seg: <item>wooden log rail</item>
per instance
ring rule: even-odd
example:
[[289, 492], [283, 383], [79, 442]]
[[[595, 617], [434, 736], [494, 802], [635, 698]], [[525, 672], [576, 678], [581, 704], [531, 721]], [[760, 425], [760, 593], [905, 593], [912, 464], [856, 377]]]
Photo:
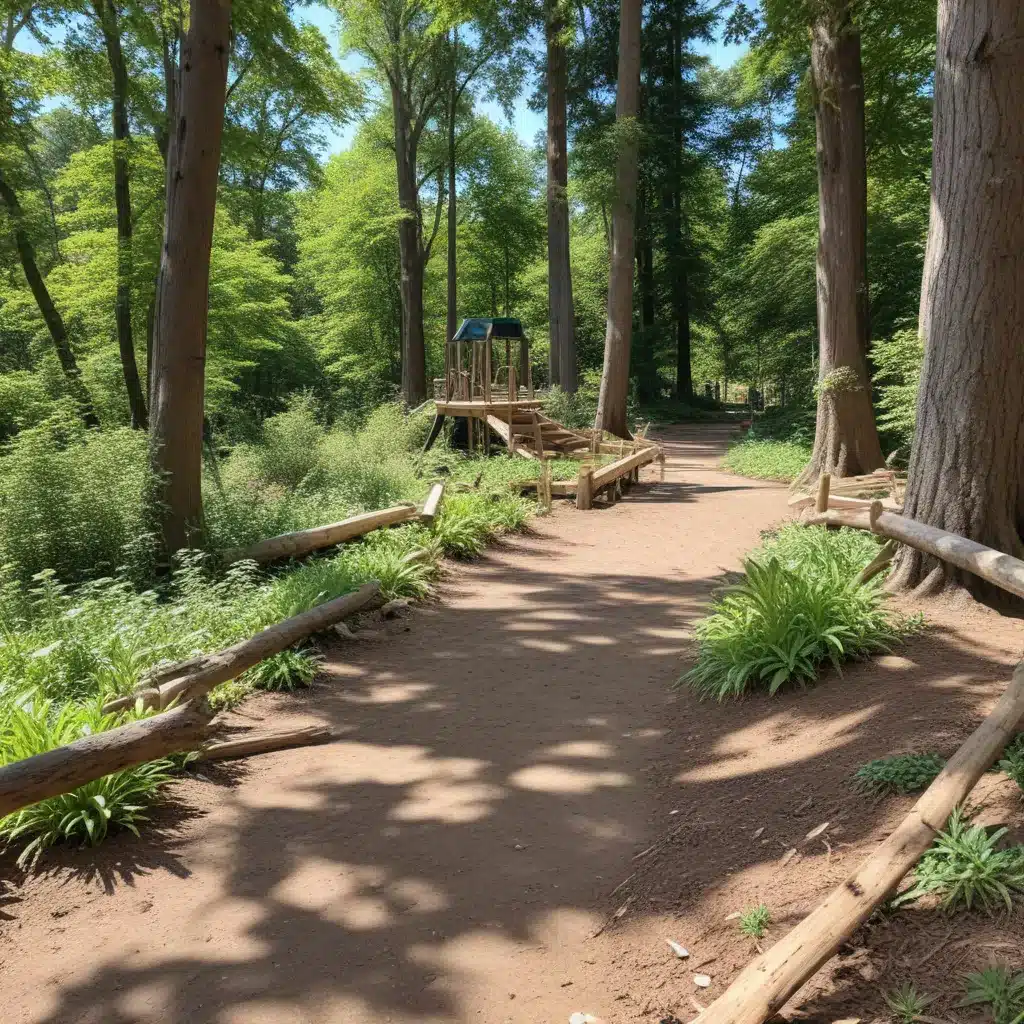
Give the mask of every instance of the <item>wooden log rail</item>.
[[773, 947], [746, 966], [725, 992], [695, 1019], [700, 1024], [761, 1024], [778, 1011], [895, 889], [929, 846], [956, 806], [965, 799], [1002, 750], [1024, 716], [1024, 663], [1017, 666], [1010, 684], [990, 714], [957, 751], [896, 830], [839, 887]]
[[811, 516], [802, 521], [808, 525], [846, 526], [870, 531], [915, 548], [976, 575], [1017, 596], [1024, 597], [1024, 561], [959, 536], [892, 512], [881, 510], [876, 501], [868, 511], [831, 509]]
[[264, 539], [251, 546], [230, 549], [222, 553], [221, 558], [225, 564], [246, 560], [264, 563], [287, 557], [297, 557], [362, 536], [374, 530], [403, 523], [418, 518], [419, 513], [413, 504], [402, 504], [385, 509], [361, 514], [339, 522]]
[[324, 603], [298, 615], [271, 626], [257, 634], [220, 652], [193, 659], [175, 666], [162, 667], [158, 675], [150, 675], [146, 681], [147, 685], [134, 693], [111, 701], [104, 705], [104, 712], [109, 713], [131, 707], [140, 699], [145, 707], [167, 708], [174, 700], [185, 701], [203, 696], [219, 684], [233, 679], [265, 659], [284, 650], [305, 638], [372, 604], [383, 603], [379, 583], [371, 580], [354, 592]]
[[422, 511], [420, 514], [420, 521], [428, 526], [433, 525], [435, 519], [439, 512], [445, 489], [445, 485], [444, 480], [433, 484], [424, 503]]

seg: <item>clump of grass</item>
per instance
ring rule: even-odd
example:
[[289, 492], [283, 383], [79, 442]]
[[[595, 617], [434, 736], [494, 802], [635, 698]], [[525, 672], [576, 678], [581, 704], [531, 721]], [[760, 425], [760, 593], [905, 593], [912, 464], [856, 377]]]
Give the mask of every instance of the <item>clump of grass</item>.
[[1001, 965], [987, 968], [980, 972], [969, 974], [965, 980], [966, 995], [959, 1005], [963, 1007], [987, 1005], [992, 1015], [993, 1024], [1022, 1024], [1024, 1020], [1024, 971], [1014, 972]]
[[912, 982], [903, 982], [896, 988], [882, 995], [896, 1020], [903, 1024], [916, 1024], [921, 1018], [929, 1004], [933, 1002], [934, 997], [920, 993]]
[[848, 529], [833, 535], [824, 529], [793, 526], [782, 529], [745, 563], [746, 579], [728, 590], [712, 606], [711, 614], [697, 623], [698, 656], [695, 665], [683, 678], [702, 698], [738, 697], [753, 688], [762, 688], [773, 694], [786, 684], [806, 685], [816, 679], [823, 664], [830, 664], [839, 670], [842, 662], [888, 649], [917, 624], [900, 620], [884, 609], [878, 581], [857, 586], [854, 576], [878, 551], [874, 538]]
[[[103, 841], [110, 831], [126, 829], [138, 835], [138, 825], [147, 820], [145, 811], [172, 776], [177, 764], [170, 758], [164, 758], [109, 774], [65, 794], [44, 800], [0, 819], [0, 836], [10, 845], [28, 839], [16, 862], [22, 867], [33, 866], [47, 849], [60, 842], [79, 841], [92, 847]], [[40, 700], [21, 706], [8, 707], [0, 725], [0, 763], [6, 764], [27, 758], [119, 724], [119, 715], [103, 715], [98, 702], [85, 705], [71, 704], [59, 709], [50, 701]]]
[[998, 768], [1010, 776], [1022, 790], [1024, 796], [1024, 732], [1017, 734], [1004, 750], [1002, 758], [998, 763]]
[[724, 469], [741, 476], [789, 483], [796, 478], [810, 459], [812, 452], [810, 446], [790, 441], [771, 440], [749, 437], [734, 444], [724, 457], [721, 464]]
[[248, 676], [254, 688], [272, 691], [292, 692], [298, 689], [311, 686], [323, 659], [317, 652], [309, 648], [287, 649], [269, 657], [250, 670]]
[[874, 796], [884, 796], [917, 792], [926, 789], [934, 780], [945, 765], [945, 760], [934, 752], [898, 755], [874, 760], [860, 767], [854, 774], [855, 784], [859, 790]]
[[744, 910], [739, 919], [739, 928], [742, 933], [756, 940], [763, 938], [767, 927], [771, 920], [771, 914], [769, 909], [764, 903]]
[[894, 902], [899, 905], [930, 893], [942, 896], [942, 906], [951, 912], [962, 907], [969, 910], [977, 906], [990, 914], [1000, 905], [1011, 911], [1013, 897], [1024, 892], [1024, 845], [1000, 849], [999, 842], [1008, 831], [1005, 827], [991, 832], [973, 823], [958, 807], [951, 816], [946, 829], [938, 834], [932, 846], [922, 857], [915, 869], [915, 883], [912, 888], [898, 896]]

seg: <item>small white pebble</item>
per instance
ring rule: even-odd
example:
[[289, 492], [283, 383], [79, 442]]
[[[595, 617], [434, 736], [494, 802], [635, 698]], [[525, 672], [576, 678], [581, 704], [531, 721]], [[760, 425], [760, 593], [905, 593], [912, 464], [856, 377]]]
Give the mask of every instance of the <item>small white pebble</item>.
[[702, 974], [696, 974], [693, 979], [695, 984], [696, 985], [701, 988], [709, 988], [711, 984], [711, 979], [709, 976]]

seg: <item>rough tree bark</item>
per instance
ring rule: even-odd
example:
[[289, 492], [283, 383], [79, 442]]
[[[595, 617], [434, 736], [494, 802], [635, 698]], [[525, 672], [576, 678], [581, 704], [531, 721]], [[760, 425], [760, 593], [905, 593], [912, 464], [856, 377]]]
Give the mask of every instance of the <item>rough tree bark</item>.
[[550, 338], [549, 361], [550, 382], [571, 393], [577, 390], [577, 363], [570, 258], [569, 223], [569, 206], [567, 192], [567, 89], [568, 71], [565, 38], [567, 26], [561, 0], [548, 0], [545, 25], [547, 49], [547, 198], [548, 246], [549, 334]]
[[0, 168], [0, 197], [6, 207], [20, 261], [26, 278], [51, 337], [60, 363], [73, 396], [78, 403], [81, 416], [87, 427], [98, 427], [99, 422], [69, 341], [64, 321], [54, 303], [38, 266], [34, 247], [24, 224], [23, 212], [16, 194]]
[[447, 277], [446, 342], [453, 338], [458, 328], [457, 313], [457, 243], [456, 117], [459, 94], [457, 70], [458, 66], [458, 29], [452, 28], [452, 71], [450, 87], [448, 118], [448, 199], [447, 222]]
[[626, 420], [632, 326], [634, 235], [638, 166], [638, 145], [635, 124], [639, 109], [642, 0], [621, 0], [616, 118], [617, 128], [621, 134], [616, 169], [616, 192], [612, 216], [612, 242], [609, 279], [608, 312], [603, 368], [595, 426], [624, 438], [630, 436]]
[[676, 376], [676, 398], [685, 400], [692, 397], [691, 342], [688, 282], [684, 248], [682, 202], [682, 179], [684, 138], [682, 118], [681, 76], [682, 50], [682, 32], [678, 16], [674, 17], [670, 40], [671, 52], [670, 58], [675, 112], [674, 121], [673, 158], [674, 183], [669, 207], [670, 219], [669, 225], [671, 253], [673, 266], [672, 283], [672, 303], [677, 343]]
[[118, 247], [115, 317], [120, 357], [128, 400], [132, 427], [147, 429], [147, 411], [135, 354], [131, 312], [132, 258], [132, 215], [130, 195], [130, 178], [127, 154], [130, 137], [128, 110], [128, 73], [122, 48], [118, 12], [112, 0], [94, 0], [93, 8], [103, 36], [112, 78], [112, 118], [114, 185]]
[[867, 198], [864, 126], [864, 93], [859, 32], [851, 19], [849, 2], [822, 6], [822, 13], [811, 27], [811, 64], [815, 98], [819, 200], [819, 235], [817, 255], [817, 301], [819, 344], [819, 394], [815, 441], [812, 458], [800, 481], [805, 484], [825, 471], [836, 477], [868, 473], [884, 464], [874, 419], [866, 358], [868, 333], [868, 295], [866, 246]]
[[157, 477], [154, 506], [168, 553], [196, 544], [202, 532], [201, 474], [204, 408], [204, 385], [210, 258], [224, 115], [231, 14], [231, 0], [192, 0], [189, 28], [182, 41], [176, 119], [170, 143], [165, 227], [158, 284], [153, 345], [153, 403], [151, 413], [151, 461]]
[[[905, 505], [905, 515], [1018, 557], [1024, 557], [1021, 533], [1024, 526], [1024, 348], [1024, 145], [1024, 17], [1018, 0], [940, 0], [934, 103], [934, 138], [931, 211], [920, 308], [920, 325], [925, 351]], [[996, 593], [976, 577], [905, 547], [888, 585], [895, 588], [921, 587], [928, 592], [960, 586], [987, 600]]]
[[417, 172], [418, 132], [414, 131], [400, 91], [392, 84], [392, 96], [399, 204], [403, 215], [398, 226], [403, 312], [402, 349], [402, 393], [407, 404], [411, 409], [426, 400], [426, 368], [423, 314], [423, 282], [422, 235]]

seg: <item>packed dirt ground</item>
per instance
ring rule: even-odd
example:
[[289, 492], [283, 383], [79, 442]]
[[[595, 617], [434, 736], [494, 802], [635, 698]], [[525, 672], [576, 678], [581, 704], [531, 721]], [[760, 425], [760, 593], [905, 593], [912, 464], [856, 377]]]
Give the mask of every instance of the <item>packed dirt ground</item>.
[[[766, 946], [808, 911], [903, 817], [911, 798], [873, 802], [850, 787], [852, 771], [872, 758], [919, 748], [950, 753], [990, 705], [1020, 654], [1024, 625], [982, 610], [928, 606], [928, 629], [888, 655], [831, 675], [813, 689], [719, 705], [700, 703], [672, 685], [686, 666], [693, 621], [767, 528], [787, 514], [785, 488], [724, 475], [714, 467], [729, 437], [724, 425], [667, 428], [668, 468], [615, 505], [580, 514], [563, 502], [527, 535], [493, 548], [477, 563], [453, 567], [437, 599], [386, 625], [377, 639], [337, 642], [314, 689], [298, 696], [264, 696], [244, 704], [242, 717], [330, 724], [337, 741], [210, 769], [178, 786], [142, 841], [122, 834], [95, 852], [54, 850], [35, 877], [23, 878], [9, 854], [0, 863], [9, 884], [0, 907], [0, 975], [8, 1024], [205, 1024], [379, 1024], [564, 1024], [576, 1010], [612, 1023], [693, 1019], [756, 951], [730, 915], [763, 901], [773, 913]], [[824, 1021], [886, 1016], [882, 992], [907, 979], [939, 997], [927, 1010], [937, 1020], [961, 1020], [959, 977], [990, 962], [1024, 963], [1024, 916], [947, 915], [923, 905], [878, 916], [803, 990], [785, 1016]], [[992, 774], [974, 791], [983, 821], [1015, 824], [1019, 842], [1024, 814], [1014, 785]], [[690, 959], [677, 959], [665, 939], [685, 945]], [[696, 988], [694, 973], [710, 975], [711, 988]]]

